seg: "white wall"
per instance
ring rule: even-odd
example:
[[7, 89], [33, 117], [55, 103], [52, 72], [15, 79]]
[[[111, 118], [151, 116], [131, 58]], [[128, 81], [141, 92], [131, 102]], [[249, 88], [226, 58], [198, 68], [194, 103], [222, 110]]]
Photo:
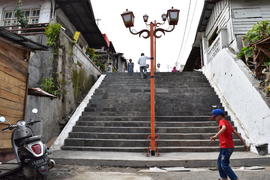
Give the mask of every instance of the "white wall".
[[258, 82], [253, 78], [250, 72], [241, 60], [235, 59], [228, 49], [223, 49], [216, 55], [214, 59], [207, 64], [203, 69], [204, 73], [209, 80], [212, 86], [213, 86], [223, 102], [223, 104], [235, 123], [239, 131], [252, 146], [252, 151], [256, 152], [254, 146], [260, 144], [266, 143], [270, 143], [270, 133], [269, 129], [270, 125], [270, 110], [268, 106], [257, 89]]
[[49, 23], [51, 19], [51, 2], [48, 0], [46, 0], [41, 4], [39, 23]]
[[[51, 10], [51, 4], [50, 0], [23, 0], [22, 9], [36, 8], [40, 8], [40, 16], [39, 23], [48, 23], [50, 22]], [[3, 11], [6, 10], [14, 10], [16, 7], [17, 0], [1, 0], [0, 3], [0, 13], [1, 21], [3, 16]]]
[[255, 0], [257, 1], [251, 0], [232, 0], [232, 13], [233, 23], [234, 33], [237, 35], [242, 35], [246, 33], [251, 27], [259, 21], [266, 20], [270, 20], [270, 1], [268, 0]]

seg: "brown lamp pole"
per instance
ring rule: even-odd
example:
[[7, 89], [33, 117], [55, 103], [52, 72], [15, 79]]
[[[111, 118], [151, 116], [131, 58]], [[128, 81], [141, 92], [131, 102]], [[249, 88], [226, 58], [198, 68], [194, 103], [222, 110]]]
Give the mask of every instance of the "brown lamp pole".
[[[148, 24], [147, 24], [149, 16], [144, 14], [143, 19], [146, 24], [150, 29], [144, 29], [138, 32], [135, 32], [135, 31], [131, 29], [134, 25], [135, 16], [134, 15], [132, 11], [125, 10], [127, 11], [121, 14], [121, 15], [125, 25], [129, 30], [131, 34], [141, 36], [146, 39], [150, 37], [150, 50], [152, 59], [151, 62], [150, 83], [150, 105], [151, 135], [149, 135], [150, 143], [148, 149], [148, 155], [153, 155], [151, 156], [159, 155], [156, 140], [158, 136], [156, 135], [155, 128], [155, 83], [156, 61], [156, 38], [161, 38], [163, 34], [164, 36], [166, 32], [172, 32], [177, 24], [178, 23], [179, 15], [180, 10], [174, 9], [172, 6], [172, 9], [168, 9], [167, 14], [162, 14], [162, 18], [163, 22], [159, 23], [155, 21]], [[161, 25], [165, 24], [166, 20], [168, 20], [169, 25], [173, 27], [172, 28], [167, 30], [160, 28]], [[158, 35], [159, 32], [163, 33], [162, 34]]]

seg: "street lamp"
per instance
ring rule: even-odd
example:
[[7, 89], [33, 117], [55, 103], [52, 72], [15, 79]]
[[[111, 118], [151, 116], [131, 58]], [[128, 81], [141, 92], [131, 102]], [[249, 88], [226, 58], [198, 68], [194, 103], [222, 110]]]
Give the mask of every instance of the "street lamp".
[[[149, 29], [147, 28], [137, 32], [131, 29], [134, 25], [134, 21], [135, 17], [132, 11], [125, 10], [127, 11], [121, 14], [121, 15], [126, 28], [129, 28], [130, 33], [134, 35], [139, 35], [140, 38], [141, 36], [146, 39], [150, 37], [150, 43], [151, 41], [150, 50], [152, 59], [151, 62], [150, 85], [150, 101], [151, 131], [151, 135], [149, 135], [150, 143], [148, 149], [148, 155], [156, 156], [156, 151], [158, 156], [159, 154], [156, 141], [156, 139], [160, 137], [156, 135], [155, 128], [155, 82], [156, 60], [156, 38], [161, 38], [163, 33], [164, 36], [166, 32], [172, 32], [177, 24], [178, 24], [180, 10], [174, 9], [173, 7], [167, 11], [167, 14], [165, 13], [161, 15], [162, 21], [164, 22], [160, 23], [155, 21], [148, 23], [149, 16], [144, 14], [143, 19]], [[171, 28], [169, 29], [165, 29], [159, 27], [164, 24], [167, 20]], [[158, 33], [162, 33], [159, 36]], [[160, 64], [157, 65], [160, 67]]]
[[161, 16], [163, 21], [165, 22], [167, 19], [167, 14], [162, 14], [162, 16]]
[[[180, 10], [176, 9], [175, 9], [172, 7], [171, 9], [167, 10], [167, 14], [163, 13], [161, 17], [162, 17], [163, 23], [157, 23], [156, 21], [152, 22], [149, 24], [147, 24], [149, 17], [148, 15], [144, 15], [143, 18], [144, 22], [149, 26], [152, 24], [155, 30], [153, 30], [153, 31], [155, 38], [160, 38], [161, 36], [162, 35], [157, 35], [158, 32], [162, 32], [165, 36], [165, 32], [172, 32], [177, 24], [178, 24]], [[127, 9], [124, 13], [121, 14], [123, 21], [127, 29], [128, 27], [130, 31], [133, 35], [139, 35], [141, 38], [142, 34], [147, 33], [142, 37], [147, 38], [151, 37], [150, 36], [150, 32], [151, 28], [150, 26], [150, 30], [146, 29], [144, 29], [138, 32], [135, 32], [135, 31], [131, 29], [134, 25], [134, 23], [135, 17], [133, 12]], [[168, 20], [168, 24], [172, 26], [172, 28], [168, 30], [168, 29], [157, 28], [162, 25], [167, 21], [165, 20]]]
[[143, 17], [144, 22], [147, 23], [148, 21], [149, 16], [148, 16], [146, 13]]
[[169, 25], [177, 25], [178, 23], [179, 18], [179, 14], [180, 10], [176, 9], [174, 9], [173, 7], [167, 11], [167, 13]]
[[125, 12], [121, 15], [125, 25], [127, 28], [130, 28], [134, 26], [134, 21], [135, 17], [133, 13], [133, 12], [127, 10], [129, 9], [126, 9], [126, 12]]

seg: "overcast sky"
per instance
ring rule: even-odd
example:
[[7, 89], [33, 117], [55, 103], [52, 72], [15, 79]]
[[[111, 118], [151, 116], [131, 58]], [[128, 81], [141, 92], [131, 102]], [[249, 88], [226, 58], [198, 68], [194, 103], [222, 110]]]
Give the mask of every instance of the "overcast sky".
[[[138, 70], [137, 61], [142, 51], [149, 56], [150, 43], [149, 39], [140, 38], [131, 34], [125, 27], [122, 21], [120, 14], [124, 12], [127, 8], [135, 13], [135, 29], [138, 31], [146, 27], [145, 26], [142, 17], [145, 13], [149, 15], [149, 20], [156, 20], [161, 21], [161, 14], [164, 13], [173, 6], [173, 7], [181, 10], [180, 15], [179, 24], [173, 32], [168, 33], [160, 39], [157, 39], [157, 60], [161, 65], [161, 71], [170, 71], [177, 61], [178, 59], [178, 66], [185, 63], [186, 57], [187, 57], [192, 46], [203, 5], [204, 0], [113, 0], [115, 1], [107, 0], [91, 0], [96, 19], [101, 19], [98, 24], [102, 32], [107, 34], [109, 38], [113, 43], [117, 52], [122, 52], [127, 59], [133, 59], [136, 65], [135, 70]], [[184, 39], [181, 53], [179, 54], [183, 39]], [[167, 23], [163, 28], [168, 28]], [[183, 37], [186, 29], [185, 38]], [[187, 19], [188, 20], [187, 27], [186, 25]]]

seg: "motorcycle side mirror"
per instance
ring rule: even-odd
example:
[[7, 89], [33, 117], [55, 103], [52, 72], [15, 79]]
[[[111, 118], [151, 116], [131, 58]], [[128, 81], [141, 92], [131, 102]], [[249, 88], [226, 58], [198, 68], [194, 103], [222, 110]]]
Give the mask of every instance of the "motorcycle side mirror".
[[32, 109], [32, 113], [35, 114], [39, 113], [38, 112], [38, 110], [39, 109], [36, 108]]
[[6, 122], [6, 118], [2, 116], [0, 118], [0, 123], [2, 123]]

